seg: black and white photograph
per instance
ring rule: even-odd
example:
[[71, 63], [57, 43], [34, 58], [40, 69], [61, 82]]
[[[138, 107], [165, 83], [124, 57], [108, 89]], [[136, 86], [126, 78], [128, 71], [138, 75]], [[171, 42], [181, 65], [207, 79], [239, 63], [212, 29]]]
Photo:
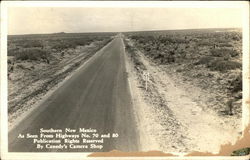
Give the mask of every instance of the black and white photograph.
[[59, 2], [55, 5], [42, 6], [34, 5], [28, 6], [6, 5], [6, 52], [4, 53], [6, 66], [6, 110], [6, 117], [7, 153], [29, 153], [46, 152], [61, 153], [65, 152], [84, 153], [117, 151], [126, 152], [136, 152], [159, 151], [166, 153], [185, 153], [196, 152], [219, 153], [222, 144], [234, 144], [242, 136], [244, 128], [248, 123], [249, 109], [243, 99], [249, 91], [245, 87], [249, 70], [245, 70], [243, 65], [249, 65], [248, 51], [243, 51], [245, 31], [244, 24], [244, 8], [248, 3], [234, 3], [223, 6], [210, 3], [211, 7], [199, 3], [199, 7], [164, 5], [155, 7], [145, 6], [112, 7], [107, 5], [95, 7], [91, 6], [87, 7], [77, 3], [72, 6], [63, 5]]

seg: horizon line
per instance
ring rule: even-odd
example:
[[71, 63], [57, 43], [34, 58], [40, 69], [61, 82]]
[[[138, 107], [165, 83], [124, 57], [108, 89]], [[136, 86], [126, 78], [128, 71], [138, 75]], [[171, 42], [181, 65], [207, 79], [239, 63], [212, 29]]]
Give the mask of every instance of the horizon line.
[[172, 31], [189, 30], [201, 30], [218, 29], [241, 29], [242, 31], [242, 27], [224, 27], [220, 28], [197, 28], [181, 29], [160, 29], [144, 30], [136, 30], [120, 31], [94, 31], [78, 32], [63, 32], [65, 31], [58, 32], [42, 33], [32, 33], [16, 34], [7, 34], [7, 36], [11, 36], [26, 35], [41, 35], [58, 34], [68, 34], [85, 33], [117, 33], [134, 32], [145, 32], [162, 31]]

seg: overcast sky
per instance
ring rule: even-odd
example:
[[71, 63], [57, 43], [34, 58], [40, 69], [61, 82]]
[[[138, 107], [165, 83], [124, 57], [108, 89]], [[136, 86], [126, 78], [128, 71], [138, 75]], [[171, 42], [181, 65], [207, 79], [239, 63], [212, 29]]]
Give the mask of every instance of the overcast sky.
[[186, 29], [203, 28], [227, 28], [242, 27], [241, 9], [229, 8], [175, 8], [49, 8], [27, 7], [25, 8], [9, 8], [8, 13], [8, 34], [26, 34], [45, 33], [68, 32], [112, 32], [127, 31], [150, 30]]

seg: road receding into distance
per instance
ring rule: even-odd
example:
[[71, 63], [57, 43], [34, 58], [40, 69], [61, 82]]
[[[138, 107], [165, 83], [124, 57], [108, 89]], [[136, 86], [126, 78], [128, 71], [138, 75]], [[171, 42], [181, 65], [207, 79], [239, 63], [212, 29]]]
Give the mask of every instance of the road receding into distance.
[[[134, 118], [130, 91], [128, 85], [127, 75], [125, 66], [124, 49], [124, 45], [121, 37], [117, 36], [99, 52], [94, 56], [85, 64], [70, 78], [39, 106], [37, 107], [13, 129], [9, 133], [9, 152], [27, 152], [52, 151], [65, 152], [69, 151], [78, 152], [92, 152], [116, 150], [127, 151], [134, 151], [138, 150], [138, 137]], [[79, 128], [90, 129], [88, 128], [96, 129], [98, 134], [113, 133], [118, 133], [120, 137], [116, 138], [105, 139], [102, 150], [98, 149], [48, 149], [50, 148], [37, 149], [33, 139], [21, 138], [17, 138], [19, 134], [32, 134], [40, 135], [40, 128], [48, 129], [52, 128], [65, 130], [65, 128], [69, 128], [79, 130]]]

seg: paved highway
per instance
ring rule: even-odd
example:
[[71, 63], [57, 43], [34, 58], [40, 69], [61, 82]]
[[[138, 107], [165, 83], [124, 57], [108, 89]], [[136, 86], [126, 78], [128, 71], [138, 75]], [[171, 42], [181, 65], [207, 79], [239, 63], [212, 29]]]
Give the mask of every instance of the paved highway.
[[[138, 150], [138, 137], [133, 112], [130, 91], [128, 85], [127, 75], [125, 67], [124, 49], [124, 45], [120, 36], [117, 36], [99, 52], [86, 63], [69, 79], [39, 106], [35, 109], [13, 129], [9, 133], [9, 151], [12, 152], [40, 152], [38, 151], [65, 152], [70, 151], [77, 152], [108, 151], [113, 150], [130, 151], [134, 151]], [[79, 128], [89, 128], [96, 129], [99, 135], [107, 133], [119, 133], [119, 138], [104, 139], [104, 144], [102, 149], [78, 148], [79, 149], [65, 148], [48, 148], [38, 149], [37, 144], [33, 143], [33, 138], [17, 138], [19, 134], [40, 135], [39, 131], [41, 128], [48, 129], [62, 129], [64, 134], [65, 128], [69, 128], [79, 130]], [[48, 140], [52, 140], [54, 138], [47, 138]]]

